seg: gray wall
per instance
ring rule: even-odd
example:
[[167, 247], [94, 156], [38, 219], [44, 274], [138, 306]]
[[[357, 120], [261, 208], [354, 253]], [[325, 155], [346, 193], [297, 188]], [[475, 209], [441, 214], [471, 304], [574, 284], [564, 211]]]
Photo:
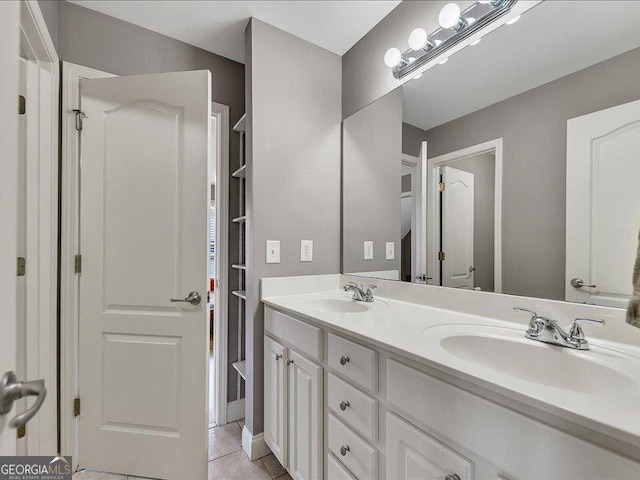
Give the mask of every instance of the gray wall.
[[[263, 308], [259, 301], [259, 279], [265, 277], [335, 273], [340, 272], [340, 214], [341, 112], [341, 58], [333, 54], [253, 18], [246, 31], [247, 138], [248, 236], [249, 246], [247, 297], [248, 304], [247, 327], [247, 368], [246, 425], [254, 435], [263, 431], [263, 339], [264, 331]], [[265, 240], [281, 240], [281, 263], [266, 265], [265, 260]], [[302, 239], [314, 241], [313, 262], [300, 262], [300, 243]]]
[[[348, 273], [394, 270], [400, 270], [401, 250], [400, 238], [401, 228], [401, 165], [402, 135], [402, 97], [399, 88], [343, 121], [343, 272]], [[364, 241], [374, 241], [374, 260], [364, 260]], [[395, 260], [386, 260], [385, 243], [395, 242]]]
[[474, 265], [476, 269], [474, 276], [474, 286], [479, 287], [484, 291], [494, 291], [494, 241], [495, 167], [495, 156], [491, 153], [485, 153], [463, 159], [450, 164], [451, 167], [474, 174]]
[[407, 123], [403, 122], [402, 125], [402, 153], [410, 155], [415, 157], [419, 157], [422, 142], [426, 139], [426, 131]]
[[[236, 62], [121, 20], [63, 1], [58, 2], [41, 0], [40, 5], [61, 60], [119, 75], [127, 75], [208, 69], [212, 72], [212, 93], [214, 101], [230, 106], [230, 126], [234, 125], [244, 113], [244, 66]], [[235, 360], [237, 356], [237, 298], [229, 293], [229, 358]], [[237, 170], [239, 154], [237, 134], [230, 132], [230, 171]], [[230, 218], [237, 216], [237, 181], [230, 181]], [[229, 367], [229, 400], [236, 400], [236, 371]], [[229, 269], [230, 285], [237, 285], [237, 270]], [[237, 245], [230, 245], [231, 263], [237, 261]], [[231, 224], [232, 230], [239, 227], [235, 224]], [[229, 238], [238, 238], [233, 232]]]
[[[383, 59], [384, 54], [389, 47], [396, 46], [402, 50], [406, 47], [408, 33], [418, 27], [424, 28], [427, 32], [431, 32], [438, 28], [438, 16], [440, 9], [450, 0], [438, 0], [436, 1], [403, 1], [383, 19], [342, 57], [343, 65], [343, 119], [347, 117], [411, 79], [410, 75], [403, 80], [396, 80], [393, 76], [390, 69], [384, 64]], [[465, 0], [456, 2], [463, 10], [473, 2]]]
[[428, 131], [429, 155], [433, 157], [501, 137], [504, 139], [503, 162], [503, 288], [504, 293], [564, 300], [565, 260], [566, 124], [568, 119], [640, 99], [640, 49], [636, 49], [435, 128]]

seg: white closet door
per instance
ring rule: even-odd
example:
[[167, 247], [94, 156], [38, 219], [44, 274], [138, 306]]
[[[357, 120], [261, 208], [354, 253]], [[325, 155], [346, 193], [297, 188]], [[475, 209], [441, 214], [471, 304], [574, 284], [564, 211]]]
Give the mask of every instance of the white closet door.
[[[208, 177], [211, 74], [207, 71], [188, 72], [81, 80], [81, 107], [86, 115], [81, 136], [81, 228], [82, 271], [80, 279], [79, 381], [82, 410], [79, 422], [80, 466], [92, 469], [154, 478], [203, 479], [207, 477], [208, 377], [208, 313], [206, 293], [208, 289], [208, 219], [210, 196]], [[171, 303], [171, 299], [185, 299], [193, 291], [202, 296], [201, 301]]]

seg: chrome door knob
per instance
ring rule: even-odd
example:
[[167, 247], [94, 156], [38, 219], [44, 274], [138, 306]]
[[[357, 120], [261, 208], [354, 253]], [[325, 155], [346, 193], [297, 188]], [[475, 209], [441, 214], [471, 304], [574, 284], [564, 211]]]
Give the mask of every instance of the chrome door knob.
[[340, 360], [340, 364], [344, 366], [345, 365], [350, 361], [350, 358], [347, 356], [341, 356], [339, 362]]
[[46, 397], [46, 390], [44, 380], [38, 380], [27, 382], [19, 382], [14, 372], [10, 371], [4, 374], [0, 381], [0, 415], [8, 414], [11, 411], [14, 401], [27, 396], [36, 396], [37, 398], [35, 402], [31, 408], [13, 418], [10, 422], [10, 427], [17, 428], [23, 426], [36, 414], [42, 405]]
[[585, 282], [580, 278], [575, 277], [577, 278], [572, 278], [570, 282], [571, 286], [575, 288], [581, 288], [586, 287], [590, 288], [594, 288], [597, 286], [594, 284], [585, 284]]
[[175, 298], [170, 299], [171, 304], [172, 303], [178, 303], [182, 302], [192, 304], [190, 305], [196, 306], [200, 304], [202, 299], [201, 295], [197, 291], [193, 291], [189, 293], [189, 294], [186, 298], [182, 299], [173, 299]]
[[341, 401], [339, 405], [340, 409], [343, 411], [344, 411], [350, 406], [350, 402], [348, 401]]
[[277, 361], [282, 358], [282, 355], [278, 354], [275, 354], [275, 360]]

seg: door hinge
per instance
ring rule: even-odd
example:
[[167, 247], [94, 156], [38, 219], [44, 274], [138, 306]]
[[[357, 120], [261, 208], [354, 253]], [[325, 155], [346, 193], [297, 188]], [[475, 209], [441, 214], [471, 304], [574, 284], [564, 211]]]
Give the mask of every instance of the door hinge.
[[24, 438], [26, 435], [26, 425], [22, 425], [18, 427], [17, 428], [16, 435], [18, 440], [19, 439]]
[[80, 408], [81, 408], [80, 399], [79, 397], [78, 397], [74, 399], [73, 409], [74, 415], [74, 417], [78, 417], [79, 416], [81, 411]]
[[18, 111], [19, 115], [24, 115], [26, 112], [26, 99], [23, 95], [19, 95], [19, 106]]
[[81, 273], [82, 269], [82, 256], [80, 255], [75, 255], [74, 260], [74, 269], [75, 273]]
[[76, 122], [75, 127], [77, 131], [82, 131], [83, 127], [83, 122], [85, 118], [88, 118], [86, 114], [80, 110], [78, 109], [74, 109], [73, 111], [75, 114], [76, 118]]
[[444, 192], [445, 190], [445, 183], [441, 182], [440, 182], [438, 186], [438, 191], [440, 192]]
[[26, 259], [23, 257], [18, 257], [17, 260], [17, 275], [18, 277], [23, 276], [26, 274]]
[[438, 260], [441, 261], [445, 261], [445, 252], [438, 252]]

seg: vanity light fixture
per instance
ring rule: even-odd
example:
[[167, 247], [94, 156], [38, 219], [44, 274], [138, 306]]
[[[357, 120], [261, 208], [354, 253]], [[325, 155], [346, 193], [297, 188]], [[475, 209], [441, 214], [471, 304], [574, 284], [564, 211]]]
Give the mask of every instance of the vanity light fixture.
[[[393, 69], [393, 76], [398, 79], [417, 72], [423, 73], [425, 65], [474, 35], [488, 25], [509, 13], [518, 0], [481, 0], [475, 2], [463, 11], [456, 3], [448, 3], [441, 10], [438, 17], [440, 28], [429, 34], [422, 28], [416, 28], [409, 34], [408, 41], [409, 49], [403, 52], [394, 47], [388, 49], [384, 56], [384, 62], [388, 67]], [[514, 24], [521, 16], [517, 16], [505, 23]], [[477, 45], [480, 41], [479, 37], [470, 45]], [[446, 63], [448, 57], [438, 63]]]

